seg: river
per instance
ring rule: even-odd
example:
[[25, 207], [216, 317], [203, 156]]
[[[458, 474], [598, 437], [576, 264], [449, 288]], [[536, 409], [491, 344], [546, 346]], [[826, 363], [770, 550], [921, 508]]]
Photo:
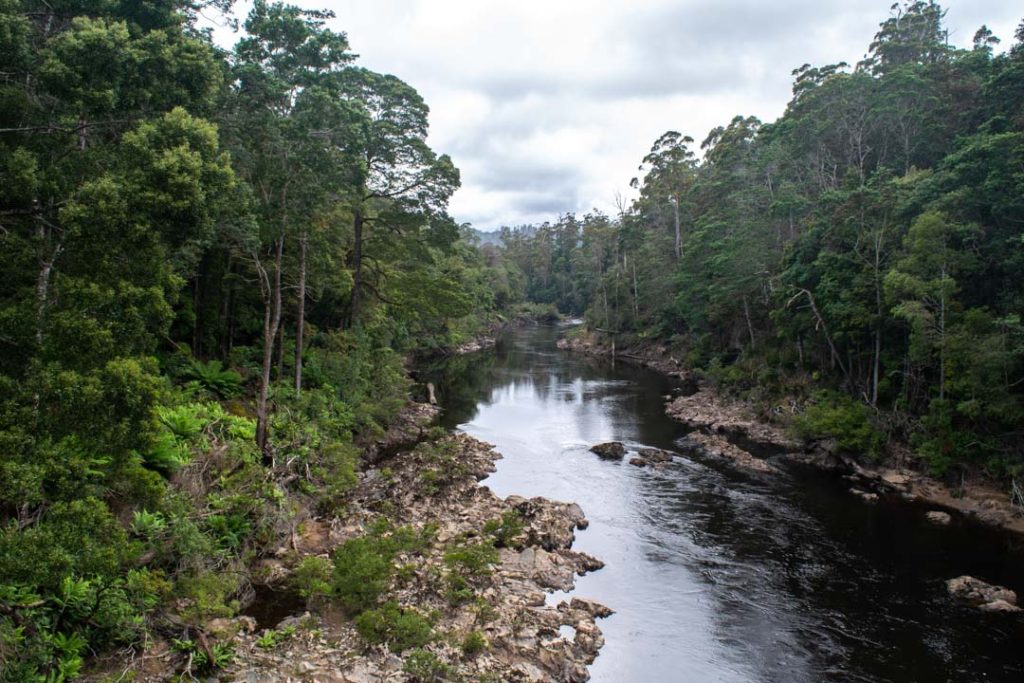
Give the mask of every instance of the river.
[[944, 529], [924, 521], [924, 508], [899, 501], [864, 502], [850, 495], [839, 478], [783, 464], [782, 475], [747, 474], [712, 458], [687, 454], [660, 471], [602, 459], [587, 451], [592, 444], [608, 440], [672, 450], [685, 429], [664, 414], [664, 396], [678, 390], [672, 379], [627, 363], [577, 356], [557, 349], [558, 327], [521, 328], [504, 336], [495, 349], [452, 359], [422, 376], [435, 382], [445, 425], [491, 443], [505, 456], [485, 483], [500, 495], [541, 496], [580, 503], [591, 523], [573, 546], [603, 560], [607, 567], [578, 579], [574, 594], [597, 599], [617, 612], [599, 623], [608, 641], [590, 670], [596, 683], [870, 681], [915, 682], [954, 681], [1024, 681], [1024, 619], [1017, 615], [985, 614], [954, 603], [945, 593], [944, 580], [966, 573], [1024, 592], [1024, 542], [959, 519]]

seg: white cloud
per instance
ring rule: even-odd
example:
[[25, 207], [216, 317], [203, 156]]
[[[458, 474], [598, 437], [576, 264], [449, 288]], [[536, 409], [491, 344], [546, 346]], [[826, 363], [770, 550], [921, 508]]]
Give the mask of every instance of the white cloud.
[[[653, 140], [670, 128], [702, 140], [710, 129], [741, 113], [771, 121], [782, 113], [789, 98], [792, 70], [801, 65], [859, 61], [893, 0], [792, 0], [773, 3], [745, 0], [291, 0], [304, 7], [333, 9], [337, 16], [331, 27], [346, 32], [362, 66], [396, 75], [420, 90], [431, 108], [431, 146], [450, 155], [462, 172], [463, 186], [450, 203], [453, 216], [483, 229], [546, 220], [564, 211], [613, 210], [617, 192], [629, 197], [628, 182]], [[950, 41], [966, 46], [983, 22], [1009, 45], [1023, 12], [1016, 0], [947, 0]]]

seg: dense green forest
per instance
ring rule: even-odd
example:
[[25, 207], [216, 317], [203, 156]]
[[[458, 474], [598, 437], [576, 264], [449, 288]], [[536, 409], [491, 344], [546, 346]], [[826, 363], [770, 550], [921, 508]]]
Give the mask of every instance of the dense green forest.
[[[365, 444], [382, 435], [410, 398], [409, 358], [454, 347], [509, 317], [554, 306], [623, 343], [667, 344], [694, 371], [752, 399], [790, 397], [806, 408], [798, 425], [810, 436], [835, 436], [851, 451], [879, 455], [885, 442], [908, 444], [935, 473], [973, 471], [1007, 479], [1024, 474], [1024, 60], [1024, 23], [1006, 52], [983, 26], [969, 50], [948, 45], [940, 6], [920, 1], [893, 9], [860, 64], [798, 68], [790, 107], [774, 124], [739, 116], [701, 143], [671, 131], [656, 140], [634, 183], [639, 196], [614, 217], [597, 213], [501, 232], [501, 245], [487, 244], [446, 209], [461, 180], [450, 158], [427, 145], [429, 108], [412, 85], [359, 66], [345, 35], [327, 27], [331, 14], [256, 0], [233, 50], [218, 48], [200, 16], [229, 18], [233, 0], [0, 0], [0, 405], [0, 681], [61, 681], [81, 677], [88, 657], [140, 645], [157, 632], [209, 669], [230, 653], [188, 639], [212, 618], [236, 614], [254, 582], [253, 563], [290, 539], [302, 514], [342, 514]], [[331, 580], [315, 561], [297, 574], [312, 584]]]
[[882, 440], [909, 443], [932, 471], [954, 474], [964, 467], [1002, 477], [1024, 473], [1024, 326], [1024, 23], [1009, 51], [996, 54], [998, 39], [982, 26], [968, 50], [949, 46], [941, 7], [930, 1], [893, 7], [859, 65], [803, 66], [794, 72], [793, 96], [783, 116], [771, 124], [743, 115], [711, 131], [698, 147], [692, 139], [671, 130], [656, 140], [633, 183], [640, 195], [618, 215], [563, 216], [556, 223], [503, 231], [505, 254], [523, 271], [530, 300], [555, 303], [564, 313], [585, 314], [590, 327], [615, 334], [620, 345], [646, 340], [669, 343], [685, 364], [747, 397], [813, 399], [800, 425], [811, 436], [836, 435], [855, 452], [877, 451]]
[[408, 399], [407, 355], [457, 344], [492, 321], [512, 290], [500, 260], [486, 261], [445, 209], [460, 176], [450, 159], [427, 146], [428, 107], [413, 86], [357, 65], [344, 35], [325, 28], [330, 15], [257, 0], [232, 51], [218, 49], [196, 19], [230, 10], [231, 0], [0, 0], [0, 381], [0, 681], [58, 681], [77, 677], [86, 654], [141, 642], [152, 627], [181, 638], [191, 624], [234, 613], [249, 584], [248, 565], [293, 533], [299, 507], [333, 511], [355, 481], [359, 440], [378, 435]]

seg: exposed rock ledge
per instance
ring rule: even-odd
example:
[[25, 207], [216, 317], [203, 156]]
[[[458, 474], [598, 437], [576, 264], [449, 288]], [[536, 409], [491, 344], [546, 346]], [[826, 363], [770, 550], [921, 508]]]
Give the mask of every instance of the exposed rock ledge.
[[704, 389], [691, 395], [678, 397], [668, 403], [666, 411], [673, 418], [694, 429], [698, 429], [725, 437], [737, 438], [750, 443], [751, 447], [779, 453], [803, 450], [803, 444], [789, 437], [781, 427], [761, 421], [742, 403], [725, 399], [712, 390]]
[[[458, 433], [390, 460], [388, 470], [370, 470], [365, 474], [344, 520], [332, 520], [323, 543], [324, 551], [362, 532], [363, 524], [385, 512], [394, 524], [437, 525], [436, 541], [423, 553], [401, 558], [407, 578], [386, 596], [404, 606], [436, 615], [435, 632], [448, 635], [426, 647], [456, 672], [457, 679], [532, 682], [581, 682], [589, 679], [587, 668], [605, 642], [595, 620], [612, 614], [609, 608], [578, 597], [551, 607], [545, 604], [547, 590], [570, 590], [577, 575], [603, 567], [599, 560], [571, 549], [575, 531], [588, 525], [579, 505], [511, 496], [504, 500], [477, 482], [491, 472], [499, 455], [487, 444]], [[415, 680], [403, 672], [403, 659], [382, 647], [365, 648], [349, 620], [328, 614], [307, 618], [296, 635], [270, 652], [256, 646], [257, 634], [239, 634], [236, 661], [226, 679], [254, 683], [288, 680], [348, 683], [387, 683]], [[443, 594], [444, 588], [439, 577], [447, 544], [457, 536], [479, 534], [485, 523], [515, 510], [525, 525], [516, 542], [500, 550], [500, 561], [490, 576], [481, 578], [476, 593], [489, 608], [482, 611], [479, 603], [452, 607]], [[466, 633], [481, 631], [490, 647], [470, 657], [455, 646]], [[572, 627], [572, 635], [562, 635], [562, 626]]]
[[[687, 437], [690, 445], [708, 454], [729, 460], [741, 469], [762, 473], [777, 471], [764, 457], [774, 455], [815, 467], [847, 475], [854, 484], [853, 489], [870, 496], [866, 501], [877, 500], [877, 495], [895, 495], [907, 499], [927, 502], [940, 508], [937, 512], [957, 513], [967, 518], [1018, 533], [1024, 533], [1024, 515], [1012, 504], [1008, 492], [982, 480], [967, 481], [963, 488], [954, 489], [920, 471], [888, 466], [868, 466], [837, 451], [835, 444], [828, 441], [806, 444], [790, 438], [782, 426], [764, 421], [749, 406], [721, 395], [711, 387], [704, 386], [663, 346], [648, 343], [638, 346], [615, 349], [614, 356], [636, 362], [682, 380], [683, 396], [669, 399], [666, 413], [695, 431]], [[612, 345], [598, 341], [592, 334], [558, 341], [560, 349], [596, 356], [609, 357], [613, 355]], [[785, 413], [786, 408], [780, 405], [775, 412]]]
[[1006, 588], [989, 584], [976, 578], [965, 575], [946, 581], [947, 589], [950, 595], [962, 601], [983, 611], [994, 612], [1017, 612], [1021, 610], [1017, 605], [1017, 595], [1013, 590]]
[[496, 344], [496, 339], [491, 336], [481, 336], [457, 346], [453, 349], [452, 353], [456, 355], [462, 355], [472, 353], [486, 349], [493, 348]]

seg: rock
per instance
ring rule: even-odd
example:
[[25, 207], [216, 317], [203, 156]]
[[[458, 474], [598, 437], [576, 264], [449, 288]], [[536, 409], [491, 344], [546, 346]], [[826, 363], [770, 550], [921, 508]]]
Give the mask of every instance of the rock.
[[894, 470], [886, 470], [880, 473], [880, 479], [892, 488], [902, 492], [908, 491], [911, 482], [911, 478], [908, 474]]
[[597, 444], [591, 447], [590, 451], [596, 454], [603, 459], [622, 459], [626, 451], [624, 444], [616, 441]]
[[872, 492], [868, 492], [855, 488], [851, 488], [850, 493], [860, 498], [866, 502], [873, 503], [877, 502], [879, 498], [878, 494]]
[[926, 515], [927, 520], [935, 524], [942, 525], [947, 525], [951, 523], [952, 518], [950, 514], [942, 511], [928, 511]]
[[613, 610], [593, 600], [584, 598], [573, 597], [569, 604], [569, 610], [581, 610], [594, 617], [603, 618], [607, 617], [613, 614]]
[[1012, 613], [1021, 611], [1021, 608], [1004, 600], [994, 600], [994, 601], [980, 605], [979, 608], [982, 611], [989, 612]]
[[708, 434], [699, 432], [689, 434], [687, 442], [681, 442], [680, 446], [691, 447], [687, 444], [693, 444], [692, 448], [710, 455], [724, 458], [731, 461], [736, 465], [747, 470], [763, 473], [777, 473], [777, 469], [767, 462], [738, 447], [731, 443], [723, 436], [719, 434]]
[[634, 457], [629, 460], [629, 464], [634, 466], [641, 467], [645, 467], [651, 464], [643, 458], [638, 457]]
[[218, 637], [233, 637], [238, 634], [251, 633], [255, 632], [256, 628], [256, 622], [254, 618], [247, 616], [243, 616], [235, 618], [215, 618], [206, 623], [205, 630], [208, 634]]
[[672, 454], [666, 451], [656, 448], [642, 447], [638, 449], [638, 453], [642, 458], [651, 463], [664, 463], [671, 462], [673, 458]]
[[953, 597], [973, 606], [988, 611], [1016, 611], [1017, 595], [1013, 590], [1003, 587], [992, 585], [973, 577], [965, 575], [946, 581], [947, 592]]

